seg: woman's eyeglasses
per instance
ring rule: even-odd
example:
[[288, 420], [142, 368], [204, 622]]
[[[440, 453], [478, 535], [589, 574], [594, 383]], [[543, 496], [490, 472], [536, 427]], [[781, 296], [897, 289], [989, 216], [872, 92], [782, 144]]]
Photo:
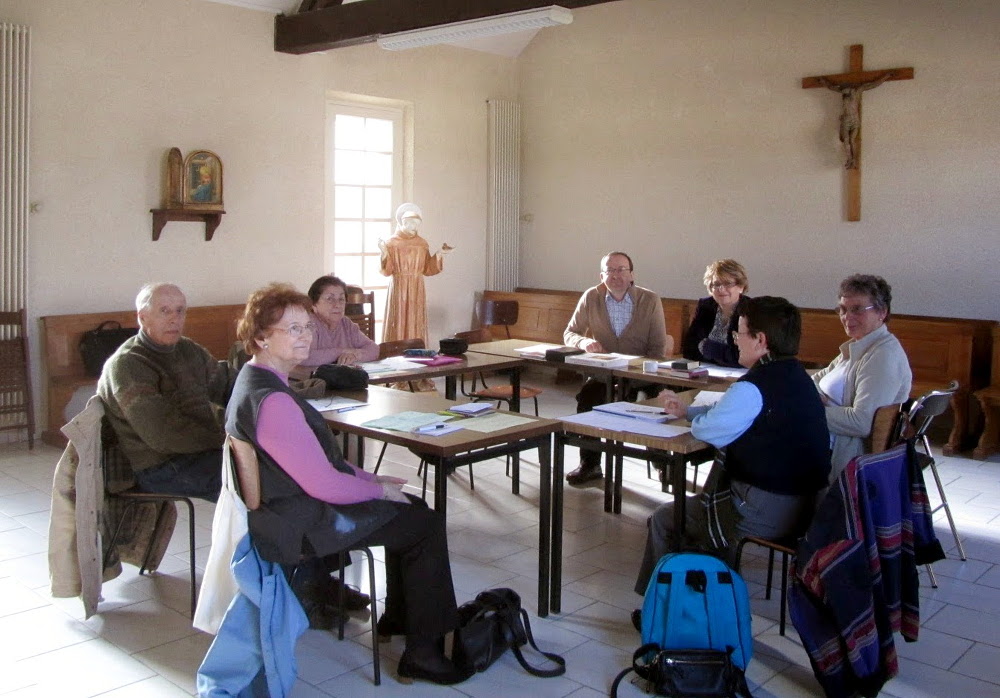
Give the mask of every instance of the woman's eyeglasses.
[[727, 290], [732, 288], [737, 285], [734, 281], [716, 281], [708, 284], [707, 286], [710, 291], [725, 289]]
[[315, 323], [306, 323], [305, 325], [293, 324], [286, 328], [274, 326], [270, 329], [283, 331], [293, 338], [297, 338], [307, 331], [311, 334], [313, 334], [315, 330]]
[[861, 306], [859, 305], [848, 307], [842, 305], [838, 305], [835, 310], [839, 316], [843, 317], [847, 315], [858, 316], [869, 310], [873, 309], [877, 306], [873, 305]]

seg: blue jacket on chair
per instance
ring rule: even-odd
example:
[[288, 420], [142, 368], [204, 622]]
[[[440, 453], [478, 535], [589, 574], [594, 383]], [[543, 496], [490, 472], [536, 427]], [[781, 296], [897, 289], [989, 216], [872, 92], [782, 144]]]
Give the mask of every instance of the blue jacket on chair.
[[240, 541], [233, 556], [232, 569], [240, 591], [229, 607], [216, 637], [205, 656], [197, 675], [198, 696], [216, 698], [231, 696], [245, 698], [268, 695], [277, 698], [289, 695], [298, 673], [294, 654], [296, 642], [308, 627], [308, 619], [286, 580], [280, 565], [260, 559], [248, 534]]

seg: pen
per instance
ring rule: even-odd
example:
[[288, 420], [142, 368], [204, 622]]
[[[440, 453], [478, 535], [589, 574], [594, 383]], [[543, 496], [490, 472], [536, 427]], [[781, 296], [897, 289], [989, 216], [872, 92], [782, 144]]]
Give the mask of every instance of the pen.
[[630, 409], [626, 408], [625, 412], [634, 412], [651, 414], [660, 415], [667, 415], [668, 413], [664, 411], [655, 410], [639, 409]]

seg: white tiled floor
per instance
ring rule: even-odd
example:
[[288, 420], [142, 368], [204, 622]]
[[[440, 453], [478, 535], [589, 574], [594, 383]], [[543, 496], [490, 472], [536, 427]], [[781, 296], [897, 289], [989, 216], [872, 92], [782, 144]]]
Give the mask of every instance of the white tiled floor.
[[[603, 513], [599, 487], [566, 488], [563, 614], [540, 619], [535, 616], [538, 467], [534, 455], [523, 460], [521, 496], [514, 497], [500, 461], [475, 466], [476, 491], [469, 491], [467, 473], [461, 470], [449, 481], [449, 531], [453, 575], [460, 603], [487, 587], [508, 586], [518, 591], [532, 615], [532, 628], [541, 647], [565, 655], [569, 667], [563, 678], [539, 679], [525, 673], [509, 653], [497, 665], [453, 689], [418, 683], [402, 687], [393, 676], [402, 641], [383, 647], [383, 685], [374, 688], [366, 616], [358, 615], [347, 628], [351, 638], [340, 643], [330, 632], [308, 631], [298, 646], [299, 679], [293, 695], [297, 698], [328, 696], [576, 696], [606, 696], [612, 677], [629, 662], [639, 639], [629, 623], [629, 612], [642, 601], [631, 590], [643, 543], [645, 515], [665, 497], [637, 462], [626, 466], [623, 512], [619, 517]], [[194, 694], [194, 674], [212, 638], [193, 629], [187, 616], [187, 536], [181, 521], [160, 572], [141, 578], [130, 565], [119, 578], [105, 584], [100, 613], [85, 622], [78, 599], [52, 599], [48, 590], [46, 544], [50, 481], [59, 452], [46, 446], [0, 445], [0, 694], [20, 696], [181, 696]], [[1000, 457], [984, 462], [955, 457], [938, 460], [970, 559], [966, 563], [951, 558], [936, 565], [940, 588], [922, 587], [922, 639], [915, 644], [896, 643], [901, 658], [901, 674], [885, 686], [883, 696], [1000, 696]], [[763, 562], [754, 557], [744, 569], [754, 600], [755, 655], [747, 673], [755, 696], [821, 696], [794, 629], [784, 639], [777, 634], [777, 600], [763, 601]], [[543, 386], [542, 415], [556, 416], [573, 412], [575, 386], [555, 386], [547, 375], [531, 375], [526, 382]], [[389, 449], [384, 471], [416, 479], [416, 460], [406, 451]], [[198, 564], [207, 556], [213, 506], [198, 502]], [[955, 543], [941, 513], [937, 518], [938, 535], [951, 556]], [[636, 687], [625, 685], [622, 695], [641, 695]], [[566, 466], [576, 467], [574, 452]]]

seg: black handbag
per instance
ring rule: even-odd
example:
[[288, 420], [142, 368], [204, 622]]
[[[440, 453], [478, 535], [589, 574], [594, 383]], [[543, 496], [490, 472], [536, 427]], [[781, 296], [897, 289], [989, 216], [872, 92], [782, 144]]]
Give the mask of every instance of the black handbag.
[[[452, 659], [456, 666], [470, 674], [484, 671], [510, 648], [525, 671], [540, 677], [555, 677], [565, 673], [565, 659], [559, 655], [540, 650], [533, 639], [528, 614], [522, 607], [519, 595], [509, 588], [496, 588], [479, 593], [475, 599], [460, 606], [458, 610], [460, 623], [454, 634]], [[519, 649], [526, 644], [559, 666], [549, 669], [537, 668], [528, 663]]]
[[94, 377], [100, 376], [105, 362], [126, 340], [138, 333], [138, 328], [123, 328], [119, 322], [110, 320], [101, 323], [97, 328], [83, 333], [78, 346], [87, 376]]
[[658, 695], [674, 698], [752, 698], [743, 673], [732, 661], [729, 652], [706, 649], [687, 649], [661, 650], [655, 643], [643, 645], [635, 651], [632, 666], [617, 675], [611, 687], [610, 696], [616, 698], [619, 684], [627, 674], [633, 671], [648, 683], [647, 692], [651, 691]]
[[323, 380], [326, 384], [328, 390], [365, 390], [368, 386], [368, 374], [362, 369], [346, 365], [332, 364], [318, 366], [313, 373], [313, 377]]

